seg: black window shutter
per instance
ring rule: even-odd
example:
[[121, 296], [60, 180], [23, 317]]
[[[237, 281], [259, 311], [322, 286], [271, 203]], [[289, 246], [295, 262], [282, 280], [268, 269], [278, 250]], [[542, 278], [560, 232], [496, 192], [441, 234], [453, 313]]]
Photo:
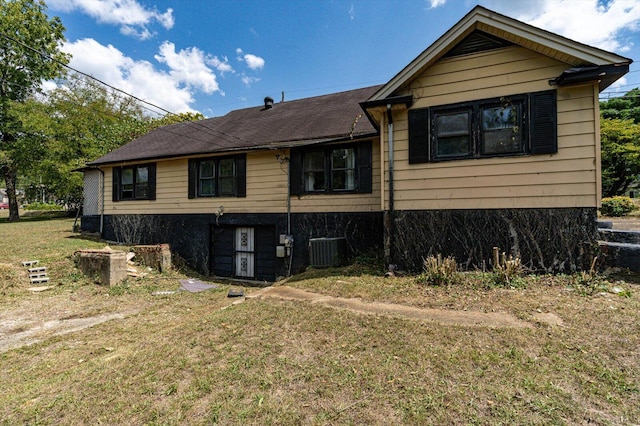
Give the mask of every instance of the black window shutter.
[[358, 185], [357, 192], [362, 193], [372, 193], [372, 142], [363, 142], [358, 145], [357, 150]]
[[153, 164], [149, 164], [148, 167], [148, 192], [149, 200], [155, 200], [156, 198], [156, 165], [155, 163]]
[[197, 171], [197, 159], [188, 159], [188, 199], [192, 199], [196, 197], [197, 180], [198, 180]]
[[119, 201], [120, 197], [120, 188], [121, 172], [121, 168], [119, 167], [113, 167], [112, 170], [112, 201], [115, 202]]
[[429, 110], [425, 108], [423, 109], [417, 109], [409, 110], [408, 114], [409, 136], [409, 163], [412, 164], [429, 162]]
[[236, 197], [246, 197], [246, 154], [236, 156]]
[[302, 162], [302, 151], [298, 149], [291, 149], [290, 153], [289, 166], [290, 195], [300, 195], [304, 193]]
[[552, 154], [557, 153], [558, 149], [557, 140], [557, 120], [556, 97], [556, 91], [547, 91], [530, 94], [530, 140], [531, 154]]

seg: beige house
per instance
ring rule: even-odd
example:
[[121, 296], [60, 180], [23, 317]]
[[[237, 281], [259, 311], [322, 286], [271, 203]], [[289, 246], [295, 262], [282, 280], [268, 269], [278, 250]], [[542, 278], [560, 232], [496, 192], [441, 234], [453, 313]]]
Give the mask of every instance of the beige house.
[[480, 267], [490, 260], [493, 247], [518, 257], [533, 270], [568, 271], [582, 268], [591, 255], [596, 236], [596, 211], [601, 198], [598, 93], [627, 72], [631, 60], [533, 27], [478, 6], [384, 85], [277, 104], [267, 97], [264, 106], [234, 111], [222, 117], [161, 128], [90, 163], [85, 175], [85, 198], [95, 200], [83, 218], [83, 229], [99, 231], [108, 239], [124, 239], [133, 225], [144, 229], [142, 243], [167, 242], [190, 263], [208, 274], [268, 280], [322, 260], [321, 252], [356, 254], [384, 247], [387, 261], [417, 271], [428, 254], [452, 255], [469, 267]]

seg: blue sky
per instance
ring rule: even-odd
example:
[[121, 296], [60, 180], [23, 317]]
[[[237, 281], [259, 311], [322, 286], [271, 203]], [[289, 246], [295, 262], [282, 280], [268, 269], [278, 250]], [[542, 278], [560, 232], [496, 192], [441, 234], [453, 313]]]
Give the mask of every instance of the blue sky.
[[602, 48], [632, 59], [631, 72], [604, 96], [610, 96], [640, 86], [640, 0], [482, 0], [144, 0], [46, 0], [49, 16], [59, 16], [66, 28], [67, 43], [62, 49], [74, 55], [70, 65], [107, 83], [172, 112], [197, 111], [208, 117], [223, 115], [230, 110], [259, 105], [266, 95], [280, 101], [283, 91], [286, 100], [296, 99], [385, 83], [478, 4], [506, 15], [590, 45]]

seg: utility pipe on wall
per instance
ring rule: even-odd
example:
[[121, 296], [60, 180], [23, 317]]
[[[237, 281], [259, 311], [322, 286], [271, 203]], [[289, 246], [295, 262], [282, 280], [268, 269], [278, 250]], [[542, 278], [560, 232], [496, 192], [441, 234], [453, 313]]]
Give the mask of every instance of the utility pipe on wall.
[[394, 249], [395, 243], [394, 239], [395, 231], [394, 198], [394, 148], [393, 127], [392, 106], [389, 102], [387, 106], [388, 136], [388, 146], [389, 164], [388, 168], [389, 172], [389, 186], [388, 190], [389, 206], [389, 260], [390, 264], [394, 257]]

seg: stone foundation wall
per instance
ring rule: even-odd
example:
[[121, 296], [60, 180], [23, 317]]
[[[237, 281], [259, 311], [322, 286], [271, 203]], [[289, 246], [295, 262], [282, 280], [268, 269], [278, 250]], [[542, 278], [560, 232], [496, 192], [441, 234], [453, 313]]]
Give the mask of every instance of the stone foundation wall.
[[[269, 280], [274, 281], [278, 276], [286, 276], [289, 268], [289, 258], [276, 258], [276, 247], [279, 243], [279, 234], [287, 234], [287, 214], [240, 214], [226, 213], [218, 217], [214, 214], [154, 215], [106, 215], [104, 219], [103, 238], [109, 241], [122, 242], [125, 237], [131, 245], [151, 245], [169, 243], [172, 254], [177, 254], [190, 267], [204, 274], [210, 274], [212, 270], [211, 259], [211, 229], [217, 227], [269, 227], [274, 229], [273, 252], [275, 275]], [[383, 240], [382, 212], [369, 212], [364, 213], [299, 213], [291, 214], [291, 233], [294, 239], [293, 256], [290, 269], [294, 273], [304, 270], [309, 264], [309, 253], [308, 246], [310, 238], [331, 237], [346, 237], [349, 257], [375, 250], [382, 250]], [[95, 223], [89, 219], [85, 228], [83, 216], [83, 229], [89, 230]]]
[[[469, 269], [489, 267], [493, 248], [498, 247], [500, 251], [521, 259], [524, 265], [532, 271], [557, 272], [570, 272], [589, 269], [591, 261], [597, 249], [597, 213], [595, 208], [562, 208], [558, 209], [453, 210], [425, 211], [396, 211], [393, 219], [395, 232], [391, 235], [385, 232], [385, 249], [390, 261], [411, 272], [421, 272], [424, 257], [438, 254], [454, 256], [458, 263]], [[392, 220], [387, 211], [385, 221]], [[393, 240], [393, 251], [389, 248]]]

